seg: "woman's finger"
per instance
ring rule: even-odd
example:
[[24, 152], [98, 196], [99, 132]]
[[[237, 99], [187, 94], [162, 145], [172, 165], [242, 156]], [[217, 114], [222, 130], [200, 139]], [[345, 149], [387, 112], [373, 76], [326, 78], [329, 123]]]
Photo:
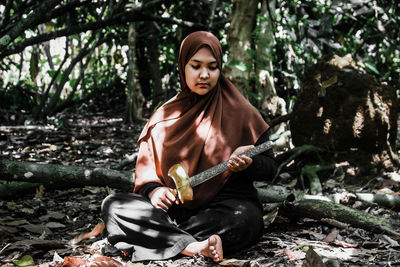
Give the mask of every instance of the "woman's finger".
[[171, 201], [171, 203], [175, 201], [176, 199], [176, 197], [174, 193], [172, 191], [174, 190], [170, 189], [172, 190], [170, 191], [167, 191], [165, 195], [167, 199]]
[[160, 203], [158, 203], [157, 207], [165, 211], [168, 211], [169, 206], [168, 206], [162, 202], [160, 200]]
[[253, 160], [251, 160], [253, 159], [247, 156], [243, 155], [242, 158], [245, 162], [245, 163], [247, 166], [251, 165]]

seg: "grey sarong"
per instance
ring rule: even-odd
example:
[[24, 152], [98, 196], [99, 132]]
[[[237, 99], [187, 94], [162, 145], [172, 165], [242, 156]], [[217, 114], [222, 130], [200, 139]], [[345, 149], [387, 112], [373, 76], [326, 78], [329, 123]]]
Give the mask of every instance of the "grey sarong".
[[229, 198], [216, 198], [205, 207], [197, 210], [190, 210], [174, 205], [167, 212], [153, 207], [147, 198], [137, 194], [125, 193], [119, 193], [107, 197], [102, 204], [102, 212], [108, 234], [108, 241], [117, 248], [132, 255], [132, 261], [155, 260], [167, 259], [177, 255], [192, 242], [204, 240], [214, 234], [218, 234], [222, 240], [224, 254], [240, 250], [256, 242], [261, 235], [263, 229], [262, 210], [259, 204], [252, 200]]

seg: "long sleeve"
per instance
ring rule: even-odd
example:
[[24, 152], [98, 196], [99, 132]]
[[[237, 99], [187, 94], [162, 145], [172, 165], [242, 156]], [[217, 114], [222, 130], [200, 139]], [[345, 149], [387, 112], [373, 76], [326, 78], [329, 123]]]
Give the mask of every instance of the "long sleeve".
[[163, 186], [163, 184], [157, 173], [156, 168], [156, 163], [152, 153], [150, 152], [152, 148], [151, 145], [153, 144], [143, 140], [140, 144], [139, 149], [138, 159], [136, 164], [135, 175], [135, 182], [134, 193], [138, 193], [141, 194], [146, 195], [153, 189], [158, 185]]
[[[259, 181], [273, 178], [276, 172], [277, 168], [277, 164], [274, 156], [273, 149], [270, 149], [262, 153], [253, 157], [253, 163], [244, 171], [240, 172], [240, 176], [245, 176], [255, 181], [255, 180]], [[259, 145], [269, 140], [269, 134], [267, 130], [260, 137], [255, 144], [255, 146]]]

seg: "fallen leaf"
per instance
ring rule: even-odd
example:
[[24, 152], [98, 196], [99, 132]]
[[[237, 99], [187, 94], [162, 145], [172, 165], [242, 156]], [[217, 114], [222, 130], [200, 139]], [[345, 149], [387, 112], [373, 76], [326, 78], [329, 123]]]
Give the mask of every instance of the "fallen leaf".
[[0, 232], [3, 236], [4, 232], [6, 232], [12, 234], [14, 234], [20, 231], [15, 227], [5, 226], [0, 225]]
[[322, 240], [326, 237], [324, 236], [326, 235], [312, 231], [306, 230], [303, 229], [300, 233], [300, 235], [305, 235], [310, 237], [314, 237], [317, 240]]
[[305, 260], [303, 263], [302, 267], [324, 267], [324, 263], [322, 261], [321, 257], [314, 251], [312, 247], [309, 247], [308, 251], [307, 251]]
[[275, 208], [274, 210], [270, 212], [263, 216], [264, 226], [267, 227], [273, 223], [278, 213], [279, 208]]
[[398, 186], [399, 184], [399, 182], [397, 181], [392, 180], [388, 179], [386, 179], [382, 182], [382, 186], [383, 188], [390, 187]]
[[37, 239], [33, 240], [29, 239], [24, 239], [26, 240], [21, 240], [14, 243], [12, 245], [13, 248], [24, 248], [32, 246], [32, 247], [49, 249], [64, 248], [65, 246], [61, 241], [55, 240], [47, 240]]
[[343, 241], [336, 241], [332, 243], [340, 247], [347, 248], [355, 248], [359, 246], [359, 244], [353, 244]]
[[379, 242], [372, 242], [366, 241], [361, 244], [362, 248], [368, 249], [379, 248], [380, 246]]
[[112, 258], [104, 256], [100, 256], [93, 259], [93, 263], [90, 264], [89, 267], [122, 267], [123, 265], [123, 264], [116, 260]]
[[48, 233], [48, 234], [53, 232], [47, 227], [41, 224], [33, 225], [35, 224], [30, 224], [26, 225], [22, 225], [21, 227], [28, 231], [33, 233], [42, 234], [44, 232]]
[[84, 191], [87, 191], [93, 194], [97, 194], [99, 193], [101, 189], [99, 187], [89, 186], [85, 186], [84, 189]]
[[51, 229], [61, 228], [65, 228], [66, 226], [63, 224], [56, 222], [47, 222], [45, 226]]
[[40, 185], [39, 188], [36, 189], [36, 192], [35, 197], [38, 198], [42, 198], [44, 196], [44, 192], [45, 188], [43, 185]]
[[219, 263], [219, 265], [223, 266], [234, 267], [249, 267], [250, 265], [250, 261], [248, 260], [229, 259], [226, 259]]
[[55, 251], [53, 257], [53, 263], [59, 264], [64, 262], [62, 261], [64, 261], [62, 257], [60, 257], [58, 253]]
[[30, 223], [28, 221], [24, 219], [19, 219], [21, 220], [4, 221], [0, 221], [1, 226], [2, 225], [13, 226], [18, 226], [28, 224]]
[[40, 217], [39, 218], [40, 221], [46, 221], [51, 218], [54, 219], [58, 220], [63, 219], [66, 215], [62, 213], [56, 212], [52, 212], [50, 213], [49, 213]]
[[323, 242], [330, 243], [336, 240], [337, 236], [339, 233], [339, 231], [335, 228], [333, 228], [331, 232], [322, 240]]
[[333, 76], [327, 80], [326, 79], [323, 83], [322, 81], [321, 87], [324, 88], [324, 89], [329, 87], [337, 83], [338, 79], [337, 75], [335, 75]]
[[78, 257], [66, 257], [65, 256], [64, 261], [62, 266], [65, 267], [73, 267], [88, 266], [86, 265], [90, 262], [88, 260]]
[[95, 226], [91, 232], [87, 233], [81, 234], [69, 241], [68, 243], [72, 245], [76, 244], [86, 239], [97, 236], [98, 235], [105, 229], [105, 226], [103, 222], [100, 222]]
[[290, 261], [292, 261], [302, 259], [306, 258], [305, 257], [305, 253], [303, 251], [299, 250], [292, 251], [291, 249], [286, 249], [284, 253], [285, 254], [287, 255]]
[[377, 194], [393, 194], [394, 192], [394, 191], [386, 187], [382, 188], [376, 191]]
[[129, 263], [128, 261], [125, 265], [125, 267], [142, 267], [146, 266], [142, 263], [133, 263], [129, 261]]
[[20, 211], [26, 214], [33, 215], [35, 213], [34, 209], [24, 207], [24, 209], [23, 207]]
[[13, 263], [18, 266], [31, 266], [35, 264], [33, 259], [32, 256], [28, 255], [23, 256], [21, 259], [17, 260], [14, 260]]
[[379, 239], [380, 242], [385, 244], [385, 248], [386, 247], [398, 248], [399, 247], [399, 243], [395, 240], [394, 240], [388, 236], [386, 235], [382, 235]]

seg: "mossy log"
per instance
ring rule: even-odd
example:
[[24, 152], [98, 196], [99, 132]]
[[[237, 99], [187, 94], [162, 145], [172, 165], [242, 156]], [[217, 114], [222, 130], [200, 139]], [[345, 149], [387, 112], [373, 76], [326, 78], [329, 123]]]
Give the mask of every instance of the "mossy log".
[[387, 208], [395, 210], [400, 210], [400, 195], [388, 194], [359, 193], [348, 193], [345, 195], [338, 193], [324, 196], [322, 195], [311, 195], [305, 194], [301, 192], [284, 192], [270, 188], [257, 188], [258, 194], [259, 199], [263, 202], [268, 203], [274, 202], [279, 203], [286, 201], [290, 201], [304, 199], [312, 199], [324, 201], [337, 203], [338, 204], [342, 203], [343, 197], [361, 201], [372, 205], [376, 205]]
[[[27, 162], [17, 162], [5, 160], [0, 160], [0, 177], [3, 180], [12, 182], [0, 185], [0, 196], [11, 196], [7, 193], [15, 194], [21, 187], [21, 190], [32, 190], [42, 184], [48, 188], [65, 188], [89, 186], [107, 186], [128, 192], [132, 190], [134, 183], [134, 176], [133, 172], [128, 172], [113, 170], [102, 168], [91, 168], [76, 166], [67, 166], [52, 164], [42, 164]], [[323, 196], [312, 196], [299, 193], [291, 193], [281, 192], [272, 189], [258, 188], [259, 196], [262, 202], [269, 202], [282, 203], [281, 208], [281, 212], [300, 218], [306, 217], [323, 221], [325, 219], [332, 219], [345, 224], [375, 232], [386, 233], [391, 235], [400, 236], [398, 226], [395, 222], [387, 218], [374, 216], [370, 214], [350, 208], [340, 204], [334, 203], [336, 194], [329, 197]]]
[[[43, 184], [53, 188], [65, 188], [89, 186], [107, 186], [125, 191], [131, 191], [134, 184], [134, 172], [112, 170], [104, 168], [92, 168], [77, 166], [68, 166], [53, 164], [42, 164], [27, 162], [19, 162], [4, 160], [0, 160], [0, 176], [2, 180], [13, 182], [24, 182], [24, 184], [3, 184], [3, 189], [0, 189], [0, 192], [6, 192], [6, 190], [12, 188], [16, 191], [15, 187], [29, 188], [38, 184]], [[29, 183], [35, 184], [30, 186]]]
[[360, 228], [377, 233], [383, 233], [395, 236], [400, 237], [398, 221], [397, 223], [389, 218], [379, 216], [375, 216], [365, 212], [353, 209], [343, 205], [335, 203], [313, 199], [304, 199], [292, 202], [287, 202], [282, 206], [281, 211], [288, 214], [292, 217], [305, 218], [309, 218], [323, 221], [325, 219], [333, 219], [336, 221], [353, 227]]
[[6, 183], [0, 184], [0, 198], [4, 198], [13, 197], [22, 193], [33, 192], [41, 185], [40, 183], [36, 183], [18, 182], [9, 182], [11, 183]]

